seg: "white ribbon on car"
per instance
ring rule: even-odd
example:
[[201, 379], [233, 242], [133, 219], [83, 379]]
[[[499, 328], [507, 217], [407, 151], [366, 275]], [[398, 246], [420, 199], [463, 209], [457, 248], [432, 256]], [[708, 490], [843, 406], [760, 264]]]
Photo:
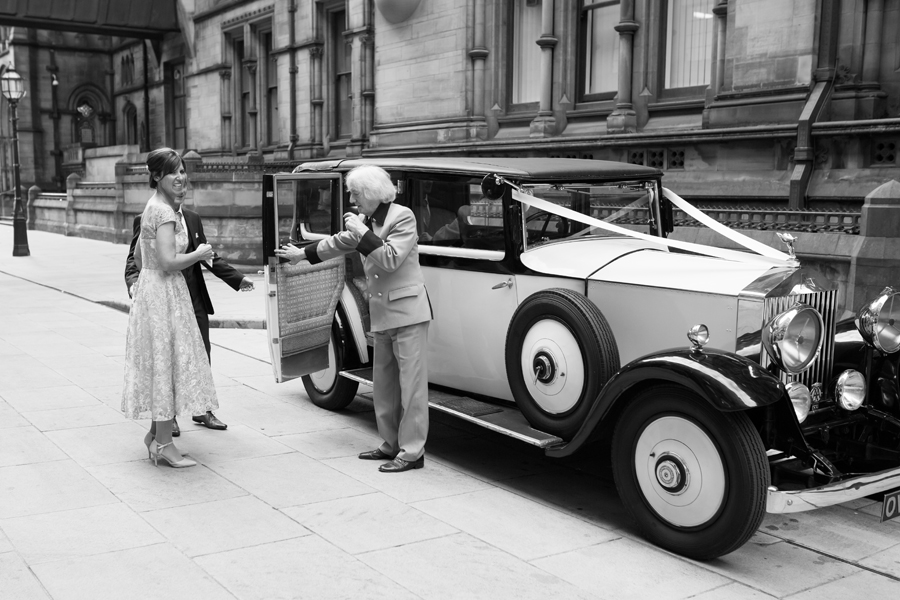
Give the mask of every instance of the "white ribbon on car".
[[762, 263], [774, 266], [784, 266], [796, 264], [788, 255], [730, 229], [707, 216], [671, 191], [664, 188], [664, 193], [675, 206], [696, 220], [730, 240], [757, 254], [652, 236], [638, 232], [600, 220], [536, 197], [524, 193], [512, 186], [512, 198], [521, 203], [561, 217], [614, 233], [642, 240], [662, 247], [679, 249], [698, 254], [744, 263]]

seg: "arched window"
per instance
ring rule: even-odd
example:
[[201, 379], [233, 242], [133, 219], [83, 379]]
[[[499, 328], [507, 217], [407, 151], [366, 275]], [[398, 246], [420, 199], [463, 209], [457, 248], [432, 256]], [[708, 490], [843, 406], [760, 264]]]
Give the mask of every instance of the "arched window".
[[76, 104], [76, 111], [80, 114], [76, 119], [76, 141], [84, 145], [91, 145], [96, 144], [95, 127], [95, 119], [96, 109], [90, 99], [82, 98]]
[[137, 114], [137, 110], [134, 104], [129, 101], [125, 105], [123, 109], [123, 117], [125, 133], [125, 143], [129, 145], [139, 144], [139, 136]]

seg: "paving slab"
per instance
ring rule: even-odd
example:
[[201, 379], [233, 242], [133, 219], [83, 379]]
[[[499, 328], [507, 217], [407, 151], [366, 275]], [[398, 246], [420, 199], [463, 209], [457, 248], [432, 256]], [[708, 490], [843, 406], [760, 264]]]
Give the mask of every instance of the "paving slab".
[[358, 554], [407, 544], [457, 533], [458, 529], [417, 509], [382, 493], [377, 492], [363, 495], [283, 509], [284, 513], [349, 554]]
[[598, 598], [596, 595], [581, 589], [543, 569], [524, 561], [518, 560], [507, 553], [464, 533], [439, 538], [358, 555], [360, 560], [424, 599], [494, 600], [499, 597], [514, 598], [518, 600], [558, 598], [566, 600]]
[[31, 569], [55, 600], [81, 600], [147, 598], [164, 598], [170, 600], [233, 600], [235, 598], [190, 559], [169, 544], [156, 544], [148, 546], [103, 554], [34, 565]]
[[293, 519], [256, 498], [250, 495], [229, 499], [145, 512], [143, 518], [185, 554], [192, 557], [212, 554], [310, 535], [310, 531]]
[[125, 504], [118, 503], [104, 506], [99, 506], [0, 520], [0, 525], [20, 555], [31, 566], [42, 563], [101, 554], [164, 542], [165, 538]]
[[19, 555], [13, 552], [0, 553], [0, 588], [6, 597], [17, 600], [50, 600], [49, 596], [38, 579]]
[[[0, 468], [0, 483], [4, 492], [0, 495], [0, 519], [116, 503], [118, 499], [94, 478], [82, 467], [71, 460], [60, 460], [51, 462], [41, 462]], [[16, 429], [4, 430], [3, 446], [7, 446], [6, 434]]]
[[642, 600], [649, 597], [658, 600], [680, 600], [724, 586], [729, 580], [702, 567], [639, 542], [619, 538], [611, 541], [531, 561], [536, 566], [600, 598], [612, 600]]
[[617, 539], [618, 535], [554, 509], [529, 500], [505, 490], [491, 488], [474, 492], [412, 503], [412, 506], [464, 532], [526, 561], [558, 554]]
[[419, 598], [394, 581], [318, 536], [312, 535], [285, 541], [199, 557], [195, 561], [215, 578], [239, 600], [328, 600], [332, 599], [377, 600], [411, 600]]

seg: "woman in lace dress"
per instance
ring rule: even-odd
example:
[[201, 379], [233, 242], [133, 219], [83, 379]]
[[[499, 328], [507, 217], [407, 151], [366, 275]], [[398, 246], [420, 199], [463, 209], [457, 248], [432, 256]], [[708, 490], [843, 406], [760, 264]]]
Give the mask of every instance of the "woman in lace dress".
[[195, 466], [196, 462], [183, 456], [172, 442], [172, 424], [175, 416], [203, 414], [218, 407], [212, 375], [186, 283], [181, 270], [199, 261], [213, 259], [213, 252], [210, 244], [202, 244], [193, 252], [185, 254], [188, 242], [180, 211], [187, 184], [186, 173], [180, 155], [168, 148], [160, 148], [148, 154], [147, 164], [150, 174], [150, 187], [157, 190], [148, 202], [142, 215], [140, 239], [135, 251], [135, 259], [140, 269], [129, 317], [126, 345], [125, 380], [121, 410], [131, 419], [152, 418], [151, 428], [144, 441], [156, 465], [161, 460], [173, 467]]

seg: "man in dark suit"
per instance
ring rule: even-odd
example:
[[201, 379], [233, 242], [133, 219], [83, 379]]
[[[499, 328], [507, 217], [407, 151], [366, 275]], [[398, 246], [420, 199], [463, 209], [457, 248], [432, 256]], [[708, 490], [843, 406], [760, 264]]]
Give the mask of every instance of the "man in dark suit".
[[[209, 317], [214, 311], [201, 268], [198, 262], [182, 271], [190, 293], [196, 318], [208, 356], [210, 358]], [[249, 291], [254, 289], [253, 282], [231, 266], [227, 262], [215, 255], [211, 265], [202, 262], [211, 272], [237, 291]], [[187, 252], [193, 251], [198, 245], [207, 243], [200, 216], [196, 212], [186, 209], [182, 205], [178, 213], [189, 238]], [[134, 253], [140, 232], [141, 215], [137, 215], [133, 223], [133, 237], [126, 262], [125, 279], [129, 294], [131, 298], [133, 285], [138, 279], [139, 271], [134, 260]], [[205, 415], [193, 416], [193, 421], [215, 430], [223, 430], [228, 427], [209, 410]], [[180, 431], [176, 421], [173, 428], [173, 436], [180, 436]]]

